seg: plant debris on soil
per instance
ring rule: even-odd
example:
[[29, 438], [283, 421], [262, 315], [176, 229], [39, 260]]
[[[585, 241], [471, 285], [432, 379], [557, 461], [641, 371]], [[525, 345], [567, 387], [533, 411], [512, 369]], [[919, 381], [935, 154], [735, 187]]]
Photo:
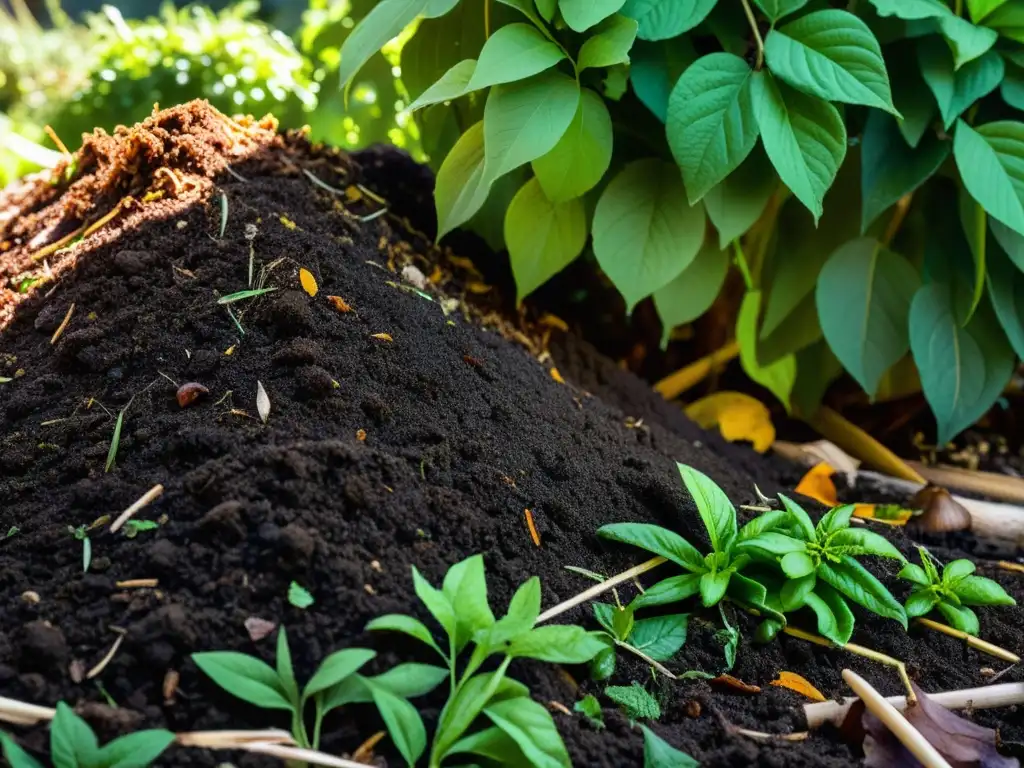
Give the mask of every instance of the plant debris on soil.
[[[492, 604], [503, 611], [515, 587], [532, 575], [540, 576], [546, 608], [592, 584], [565, 565], [611, 574], [640, 562], [636, 552], [597, 539], [598, 526], [628, 520], [663, 524], [706, 547], [696, 510], [678, 480], [676, 461], [709, 474], [737, 505], [757, 503], [754, 482], [766, 493], [792, 485], [771, 461], [698, 428], [676, 408], [540, 312], [517, 312], [488, 278], [497, 258], [467, 237], [453, 239], [458, 251], [432, 246], [429, 174], [395, 150], [378, 149], [353, 156], [310, 145], [301, 133], [277, 134], [272, 120], [230, 120], [200, 101], [156, 113], [141, 125], [86, 137], [71, 181], [30, 180], [0, 192], [0, 531], [18, 530], [0, 542], [0, 695], [37, 704], [69, 703], [106, 738], [145, 727], [194, 730], [283, 726], [275, 712], [255, 709], [218, 690], [188, 659], [194, 651], [237, 650], [273, 659], [273, 626], [286, 625], [300, 678], [332, 651], [356, 645], [379, 651], [371, 672], [423, 657], [421, 646], [400, 636], [364, 633], [366, 621], [383, 613], [424, 613], [412, 590], [411, 564], [437, 584], [450, 564], [483, 552]], [[828, 727], [799, 742], [749, 739], [737, 727], [784, 734], [803, 729], [804, 695], [771, 683], [788, 670], [830, 698], [848, 695], [840, 671], [851, 667], [887, 696], [903, 692], [892, 668], [784, 636], [765, 647], [750, 644], [757, 620], [742, 614], [729, 617], [744, 632], [733, 675], [759, 694], [700, 680], [654, 680], [641, 660], [621, 655], [611, 686], [645, 685], [662, 706], [655, 733], [708, 766], [858, 766], [863, 757]], [[643, 735], [580, 669], [517, 660], [509, 671], [551, 710], [576, 766], [642, 766]], [[982, 685], [992, 661], [955, 639], [858, 612], [854, 641], [904, 661], [912, 677], [927, 693]], [[1024, 576], [979, 562], [979, 573], [997, 580], [1018, 600], [1018, 606], [978, 610], [984, 639], [1024, 653]], [[717, 613], [697, 611], [672, 671], [725, 672]], [[352, 706], [326, 719], [323, 750], [348, 755], [382, 726], [372, 706]], [[139, 514], [160, 524], [131, 538], [102, 524], [90, 530], [92, 561], [83, 573], [82, 544], [66, 531], [116, 517], [158, 483], [165, 490]], [[1004, 751], [1020, 754], [1024, 737], [1022, 712], [1006, 708], [970, 714], [978, 724], [997, 729]], [[172, 748], [159, 765], [215, 766], [229, 755]], [[573, 705], [591, 693], [603, 704], [605, 728], [598, 731]], [[901, 600], [910, 587], [894, 578], [899, 566], [872, 559], [872, 568]], [[45, 752], [46, 728], [13, 729], [28, 748]], [[438, 693], [417, 702], [431, 728], [444, 698]], [[596, 629], [589, 605], [562, 617]], [[266, 757], [231, 755], [238, 766], [275, 765]], [[901, 531], [882, 531], [907, 555], [914, 547]], [[101, 662], [118, 639], [116, 652], [92, 680], [80, 674]], [[288, 595], [299, 584], [313, 600], [301, 609]], [[396, 766], [397, 754], [386, 738], [374, 750]], [[1024, 679], [1014, 668], [1000, 682]], [[246, 290], [249, 298], [219, 302]]]

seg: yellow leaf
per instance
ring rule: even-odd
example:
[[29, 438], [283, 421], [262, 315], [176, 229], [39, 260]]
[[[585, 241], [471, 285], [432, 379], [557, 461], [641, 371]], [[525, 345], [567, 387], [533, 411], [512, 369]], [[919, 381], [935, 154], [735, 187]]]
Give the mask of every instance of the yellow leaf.
[[303, 289], [309, 296], [314, 297], [318, 294], [318, 285], [316, 279], [310, 271], [304, 268], [300, 268], [299, 275], [300, 283]]
[[775, 431], [768, 408], [758, 400], [748, 395], [737, 392], [719, 392], [703, 398], [687, 406], [686, 415], [704, 428], [709, 429], [717, 424], [723, 437], [730, 442], [745, 440], [753, 443], [755, 450], [762, 453], [768, 450], [774, 441]]
[[562, 384], [566, 383], [557, 368], [552, 367], [549, 372], [552, 379], [558, 383]]
[[815, 701], [822, 702], [828, 700], [819, 690], [803, 677], [795, 673], [787, 671], [780, 671], [778, 678], [770, 683], [771, 685], [786, 688]]
[[393, 340], [392, 336], [387, 333], [377, 333], [372, 335], [373, 338], [387, 342], [392, 342]]
[[829, 507], [838, 506], [837, 492], [831, 477], [836, 471], [827, 463], [821, 462], [806, 473], [800, 481], [795, 490], [798, 493], [816, 500]]

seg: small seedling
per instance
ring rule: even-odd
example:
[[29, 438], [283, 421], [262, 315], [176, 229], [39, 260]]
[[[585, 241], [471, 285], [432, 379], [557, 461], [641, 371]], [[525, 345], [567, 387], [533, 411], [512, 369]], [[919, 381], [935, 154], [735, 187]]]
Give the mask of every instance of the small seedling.
[[609, 645], [591, 661], [591, 671], [593, 679], [604, 680], [611, 676], [615, 668], [615, 647], [629, 651], [661, 671], [665, 669], [658, 663], [671, 659], [686, 642], [689, 614], [674, 614], [645, 619], [635, 619], [633, 607], [595, 603], [594, 610], [596, 619], [605, 630]]
[[[569, 765], [569, 756], [548, 710], [530, 697], [528, 687], [505, 676], [513, 658], [529, 658], [560, 664], [586, 663], [607, 646], [603, 637], [573, 625], [551, 625], [533, 628], [540, 613], [541, 589], [539, 580], [535, 576], [520, 586], [512, 598], [505, 616], [496, 620], [488, 603], [483, 558], [477, 554], [450, 567], [439, 590], [431, 585], [414, 566], [412, 570], [415, 593], [447, 635], [447, 651], [443, 650], [424, 623], [410, 616], [394, 614], [380, 617], [367, 624], [367, 629], [399, 631], [427, 645], [444, 660], [449, 669], [450, 696], [440, 715], [429, 757], [429, 768], [438, 768], [449, 755], [472, 754], [488, 758], [497, 754], [509, 765]], [[415, 709], [399, 710], [375, 691], [374, 697], [390, 730], [393, 723], [405, 733], [401, 739], [392, 731], [395, 743], [408, 765], [413, 766], [426, 749], [426, 731]], [[494, 725], [466, 736], [467, 731], [483, 713]], [[480, 673], [481, 666], [493, 655], [504, 656], [496, 671]], [[457, 675], [458, 657], [472, 643], [473, 649], [461, 675]]]
[[[96, 735], [85, 721], [78, 717], [67, 704], [59, 701], [50, 729], [50, 760], [55, 768], [142, 768], [151, 764], [174, 742], [175, 734], [165, 730], [146, 730], [123, 736], [100, 747]], [[33, 758], [7, 734], [0, 732], [0, 744], [3, 754], [11, 768], [42, 768], [42, 764]]]
[[974, 563], [965, 559], [955, 560], [944, 566], [940, 575], [937, 562], [925, 547], [918, 547], [922, 566], [909, 563], [898, 573], [899, 578], [909, 581], [915, 585], [905, 603], [906, 614], [911, 617], [923, 616], [937, 609], [951, 626], [971, 635], [977, 635], [980, 629], [977, 614], [967, 606], [1016, 605], [1015, 601], [995, 580], [973, 575], [976, 569]]
[[105, 472], [110, 472], [114, 465], [118, 452], [121, 434], [125, 412], [128, 406], [127, 406], [119, 412], [116, 421], [105, 465]]
[[85, 525], [81, 525], [77, 527], [78, 528], [68, 525], [68, 532], [77, 540], [82, 542], [83, 572], [88, 572], [92, 557], [92, 552], [91, 541], [88, 534], [89, 527]]
[[143, 520], [137, 520], [133, 519], [124, 524], [124, 530], [125, 536], [130, 539], [136, 538], [139, 533], [152, 530], [159, 528], [159, 524], [155, 521]]
[[[447, 675], [447, 670], [435, 666], [413, 663], [398, 665], [382, 675], [367, 677], [358, 674], [359, 670], [376, 655], [372, 650], [353, 648], [335, 652], [325, 659], [301, 691], [295, 679], [286, 631], [283, 626], [278, 632], [276, 670], [256, 657], [236, 652], [218, 651], [192, 654], [195, 664], [219, 686], [236, 697], [262, 708], [289, 711], [292, 716], [292, 734], [300, 746], [315, 749], [319, 748], [322, 720], [327, 713], [346, 704], [371, 702], [375, 700], [374, 692], [382, 691], [387, 697], [401, 701], [411, 708], [406, 699], [423, 695], [434, 689]], [[314, 723], [312, 739], [307, 733], [306, 712], [310, 701], [314, 706]], [[392, 723], [385, 717], [388, 728], [392, 730]]]
[[315, 601], [311, 593], [296, 582], [292, 581], [289, 586], [288, 595], [288, 602], [295, 607], [303, 610], [313, 605]]

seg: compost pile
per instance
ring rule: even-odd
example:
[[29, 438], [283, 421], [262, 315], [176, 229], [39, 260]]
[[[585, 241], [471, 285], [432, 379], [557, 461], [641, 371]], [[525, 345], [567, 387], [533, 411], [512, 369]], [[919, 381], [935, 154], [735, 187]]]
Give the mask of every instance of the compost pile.
[[[409, 222], [429, 219], [429, 178], [395, 152], [350, 157], [274, 131], [272, 121], [232, 120], [196, 102], [155, 114], [141, 125], [91, 137], [57, 183], [37, 179], [0, 193], [0, 373], [0, 500], [0, 592], [0, 695], [51, 706], [60, 699], [78, 707], [104, 738], [149, 725], [184, 730], [283, 726], [279, 713], [249, 707], [219, 690], [188, 659], [194, 651], [239, 650], [273, 660], [273, 636], [252, 641], [246, 621], [256, 618], [287, 626], [300, 681], [333, 650], [356, 645], [378, 649], [373, 671], [423, 657], [422, 646], [399, 636], [370, 635], [362, 629], [373, 616], [400, 611], [429, 619], [412, 593], [411, 564], [439, 584], [449, 564], [483, 552], [493, 608], [503, 611], [515, 587], [533, 574], [541, 578], [545, 608], [591, 585], [565, 565], [611, 574], [639, 562], [643, 555], [604, 543], [594, 533], [603, 524], [628, 520], [661, 523], [706, 547], [706, 538], [674, 465], [684, 461], [712, 476], [737, 504], [756, 502], [754, 482], [768, 493], [786, 481], [758, 457], [699, 430], [637, 380], [557, 328], [556, 320], [511, 313], [466, 255], [437, 248]], [[658, 679], [636, 660], [621, 657], [614, 683], [643, 682], [664, 701], [656, 732], [706, 765], [857, 765], [861, 757], [826, 728], [802, 742], [763, 742], [730, 733], [729, 725], [783, 732], [801, 729], [803, 696], [769, 684], [782, 669], [802, 674], [829, 697], [847, 695], [839, 672], [852, 667], [888, 695], [901, 692], [893, 670], [784, 636], [764, 647], [749, 644], [755, 620], [738, 615], [744, 636], [733, 675], [761, 692]], [[989, 661], [950, 637], [911, 631], [859, 611], [855, 641], [902, 659], [926, 692], [977, 686]], [[642, 735], [605, 699], [605, 730], [558, 709], [554, 715], [576, 766], [641, 766]], [[517, 660], [509, 671], [540, 701], [569, 709], [584, 694], [602, 692], [581, 670]], [[717, 613], [693, 614], [687, 643], [670, 668], [718, 673], [724, 668]], [[323, 750], [348, 754], [381, 725], [372, 707], [354, 706], [327, 718]], [[92, 561], [83, 573], [83, 541], [69, 532], [120, 512], [158, 483], [165, 491], [136, 517], [160, 524], [131, 538], [103, 523], [88, 530]], [[1020, 653], [1024, 612], [1019, 608], [980, 609], [985, 637]], [[1024, 741], [1021, 713], [1005, 709], [973, 715], [1009, 742]], [[160, 765], [216, 766], [229, 755], [179, 749], [165, 753]], [[1022, 579], [980, 566], [1024, 603]], [[302, 610], [287, 600], [292, 581], [307, 589], [316, 602]], [[45, 753], [46, 729], [20, 729], [23, 744]], [[873, 568], [901, 599], [908, 590], [877, 560]], [[200, 396], [182, 408], [176, 394], [181, 384], [201, 384]], [[226, 305], [217, 299], [259, 286], [275, 290]], [[121, 631], [124, 640], [98, 676], [83, 675], [105, 656]], [[443, 698], [418, 700], [430, 730]], [[562, 618], [596, 628], [588, 607]], [[376, 748], [380, 760], [400, 764], [386, 740]], [[264, 758], [230, 755], [239, 766], [273, 764]], [[265, 422], [256, 401], [260, 384], [271, 406]], [[158, 580], [156, 587], [123, 586], [138, 579]], [[911, 542], [894, 532], [896, 546], [910, 553]]]

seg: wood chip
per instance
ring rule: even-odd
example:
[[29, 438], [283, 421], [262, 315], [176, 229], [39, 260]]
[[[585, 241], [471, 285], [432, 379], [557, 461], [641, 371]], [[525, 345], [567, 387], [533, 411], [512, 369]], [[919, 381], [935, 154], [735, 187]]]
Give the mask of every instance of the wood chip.
[[262, 421], [265, 425], [267, 423], [271, 409], [271, 401], [264, 387], [260, 381], [257, 381], [257, 396], [256, 398], [257, 410]]
[[374, 756], [374, 748], [386, 735], [386, 731], [378, 731], [366, 739], [352, 754], [352, 759], [357, 762], [369, 764], [373, 762]]
[[357, 430], [356, 435], [357, 440], [364, 443], [367, 437], [366, 429], [361, 428]]
[[537, 547], [541, 547], [541, 540], [538, 532], [535, 526], [531, 510], [527, 508], [528, 509], [524, 509], [524, 513], [528, 530], [531, 538], [533, 542]]
[[162, 688], [162, 692], [165, 702], [172, 702], [177, 691], [180, 680], [180, 673], [173, 669], [168, 669], [164, 677]]
[[711, 683], [730, 688], [741, 693], [752, 694], [756, 694], [761, 692], [761, 688], [756, 685], [749, 684], [729, 674], [722, 674], [710, 681]]
[[135, 579], [115, 582], [118, 588], [156, 588], [158, 585], [158, 579], [154, 578], [141, 578], [139, 579]]
[[997, 567], [1009, 571], [1024, 573], [1024, 565], [1017, 563], [1006, 561], [997, 561]]
[[270, 635], [276, 628], [276, 623], [257, 617], [249, 617], [244, 621], [244, 626], [251, 640], [254, 642], [261, 640]]

